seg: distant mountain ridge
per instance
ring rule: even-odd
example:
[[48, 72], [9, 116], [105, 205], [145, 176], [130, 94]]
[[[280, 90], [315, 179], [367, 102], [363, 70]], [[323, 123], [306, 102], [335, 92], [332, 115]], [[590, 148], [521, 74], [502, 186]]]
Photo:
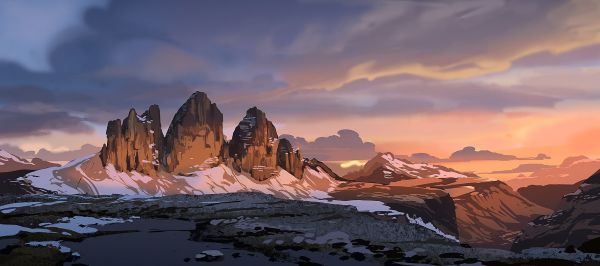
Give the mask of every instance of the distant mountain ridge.
[[585, 156], [575, 156], [564, 159], [562, 163], [559, 166], [545, 167], [534, 171], [528, 176], [508, 180], [505, 182], [515, 189], [535, 185], [541, 186], [549, 184], [560, 184], [571, 185], [586, 179], [600, 169], [600, 159], [592, 159]]
[[58, 164], [51, 163], [38, 158], [34, 158], [30, 160], [24, 159], [14, 155], [4, 150], [0, 149], [0, 173], [5, 172], [11, 172], [21, 170], [37, 170], [60, 165]]
[[379, 153], [365, 164], [360, 170], [346, 174], [343, 178], [350, 181], [356, 181], [388, 184], [392, 182], [409, 179], [432, 178], [458, 178], [477, 177], [476, 175], [468, 173], [462, 173], [450, 168], [438, 165], [423, 163], [413, 163], [407, 160], [397, 158], [391, 153]]

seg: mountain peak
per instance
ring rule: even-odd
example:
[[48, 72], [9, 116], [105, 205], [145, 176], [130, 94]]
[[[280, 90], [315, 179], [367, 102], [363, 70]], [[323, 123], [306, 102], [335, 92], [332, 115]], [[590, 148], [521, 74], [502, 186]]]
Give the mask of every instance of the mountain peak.
[[409, 179], [432, 178], [461, 178], [472, 177], [472, 175], [459, 172], [443, 166], [423, 163], [413, 163], [407, 160], [396, 158], [393, 153], [388, 152], [378, 153], [378, 154], [367, 162], [360, 170], [350, 173], [343, 177], [344, 179], [358, 181], [375, 183], [388, 184], [392, 182]]
[[30, 161], [14, 155], [0, 148], [0, 172], [10, 172], [20, 170], [37, 170], [50, 167], [56, 166], [60, 166], [60, 165], [52, 163], [42, 160], [38, 158], [35, 158]]
[[179, 108], [172, 121], [167, 132], [165, 139], [166, 150], [164, 163], [169, 171], [186, 172], [194, 170], [196, 166], [201, 164], [206, 160], [210, 158], [217, 157], [221, 154], [224, 142], [223, 129], [223, 115], [215, 103], [211, 102], [206, 93], [197, 91]]
[[152, 107], [141, 116], [138, 116], [135, 109], [131, 108], [126, 119], [122, 121], [120, 119], [109, 121], [106, 129], [107, 139], [107, 143], [101, 148], [100, 157], [104, 166], [111, 164], [119, 171], [136, 171], [150, 175], [156, 175], [158, 171], [162, 169], [160, 161], [161, 152], [160, 152], [163, 142], [163, 138], [160, 123], [160, 115], [157, 107]]
[[255, 178], [259, 180], [263, 180], [275, 175], [277, 170], [277, 154], [279, 142], [277, 132], [272, 122], [267, 119], [266, 114], [256, 107], [248, 109], [245, 116], [239, 123], [235, 129], [231, 140], [229, 143], [229, 154], [234, 160], [234, 168], [240, 171], [244, 171], [249, 173]]

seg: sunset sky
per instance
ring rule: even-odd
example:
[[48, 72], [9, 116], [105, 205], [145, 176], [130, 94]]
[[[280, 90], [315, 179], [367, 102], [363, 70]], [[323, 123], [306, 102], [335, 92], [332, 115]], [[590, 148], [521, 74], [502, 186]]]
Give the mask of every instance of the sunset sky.
[[165, 130], [176, 110], [194, 90], [205, 91], [224, 113], [226, 133], [230, 134], [248, 107], [260, 107], [276, 125], [280, 134], [290, 134], [312, 140], [318, 137], [334, 135], [340, 129], [354, 129], [365, 140], [374, 143], [377, 151], [390, 151], [396, 154], [429, 153], [443, 158], [466, 145], [518, 156], [534, 156], [542, 152], [558, 160], [574, 155], [600, 156], [600, 1], [499, 1], [386, 1], [340, 0], [204, 1], [9, 0], [0, 2], [0, 144], [13, 145], [25, 150], [47, 149], [57, 151], [75, 149], [87, 143], [99, 146], [105, 142], [105, 127], [108, 120], [125, 117], [131, 106], [141, 112], [151, 104], [160, 104]]

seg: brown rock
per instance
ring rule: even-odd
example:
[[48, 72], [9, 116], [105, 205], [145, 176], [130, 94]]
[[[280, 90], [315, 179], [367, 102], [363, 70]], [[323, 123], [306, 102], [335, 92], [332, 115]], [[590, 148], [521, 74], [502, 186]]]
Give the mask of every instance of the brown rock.
[[265, 113], [255, 107], [247, 110], [246, 115], [234, 131], [232, 139], [229, 143], [229, 155], [234, 161], [234, 168], [239, 171], [244, 171], [250, 173], [252, 177], [258, 180], [265, 180], [277, 174], [277, 153], [279, 141], [276, 130], [272, 123], [266, 117]]
[[328, 175], [332, 177], [334, 179], [340, 181], [350, 181], [343, 178], [338, 175], [328, 166], [324, 163], [320, 161], [315, 158], [313, 158], [309, 160], [308, 159], [304, 160], [304, 167], [307, 167], [319, 172], [324, 172]]
[[160, 124], [160, 111], [157, 105], [152, 105], [142, 116], [138, 116], [135, 110], [131, 109], [128, 116], [122, 123], [120, 119], [114, 120], [109, 122], [107, 128], [107, 144], [103, 146], [100, 156], [104, 166], [111, 164], [119, 171], [136, 171], [149, 175], [156, 176], [157, 172], [162, 169], [161, 162], [161, 153], [163, 142], [163, 136]]
[[201, 166], [207, 159], [217, 157], [221, 154], [224, 141], [223, 130], [223, 115], [214, 103], [210, 101], [205, 93], [201, 92], [195, 92], [178, 111], [175, 115], [166, 135], [165, 142], [166, 149], [163, 163], [169, 172], [183, 173], [195, 170]]
[[296, 178], [301, 179], [303, 174], [304, 168], [304, 160], [299, 150], [294, 150], [292, 144], [286, 139], [280, 139], [277, 152], [277, 157], [278, 159], [277, 164], [285, 170], [296, 177]]

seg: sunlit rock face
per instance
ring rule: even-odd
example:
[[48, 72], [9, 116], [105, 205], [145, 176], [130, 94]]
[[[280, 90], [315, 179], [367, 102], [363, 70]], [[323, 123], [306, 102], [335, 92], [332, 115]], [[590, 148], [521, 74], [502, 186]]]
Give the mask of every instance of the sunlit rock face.
[[277, 172], [277, 153], [279, 141], [276, 130], [272, 122], [267, 119], [265, 113], [254, 106], [253, 108], [248, 109], [245, 116], [235, 129], [233, 134], [232, 139], [229, 143], [229, 156], [234, 160], [233, 165], [236, 170], [250, 173], [252, 177], [258, 180], [264, 180], [274, 176]]
[[167, 132], [165, 140], [166, 144], [166, 149], [163, 163], [169, 172], [184, 173], [194, 170], [205, 161], [210, 158], [219, 157], [222, 151], [222, 147], [224, 143], [223, 128], [223, 115], [215, 103], [211, 102], [205, 93], [201, 92], [196, 92], [181, 106], [175, 115]]
[[280, 139], [278, 146], [277, 155], [278, 165], [285, 170], [299, 179], [302, 178], [304, 166], [304, 160], [301, 154], [300, 150], [295, 150], [290, 142], [286, 139]]
[[107, 128], [107, 142], [103, 147], [100, 155], [103, 165], [113, 164], [118, 171], [134, 171], [155, 176], [162, 168], [161, 161], [164, 139], [161, 129], [160, 120], [160, 111], [158, 105], [153, 105], [139, 117], [134, 109], [131, 109], [127, 118], [122, 123], [120, 119], [114, 120], [109, 122]]
[[160, 121], [160, 109], [155, 105], [139, 117], [133, 108], [126, 119], [110, 121], [107, 128], [107, 143], [103, 148], [100, 156], [104, 166], [113, 165], [117, 171], [129, 172], [135, 171], [152, 176], [159, 176], [159, 172], [178, 174], [185, 174], [217, 166], [222, 162], [238, 171], [248, 173], [255, 179], [261, 181], [278, 175], [280, 167], [299, 179], [303, 176], [305, 162], [299, 150], [294, 148], [290, 142], [284, 139], [280, 140], [273, 123], [266, 118], [266, 114], [256, 107], [250, 108], [235, 130], [231, 141], [226, 142], [223, 133], [223, 116], [216, 104], [211, 102], [204, 92], [196, 92], [180, 107], [173, 119], [165, 136], [163, 136]]

